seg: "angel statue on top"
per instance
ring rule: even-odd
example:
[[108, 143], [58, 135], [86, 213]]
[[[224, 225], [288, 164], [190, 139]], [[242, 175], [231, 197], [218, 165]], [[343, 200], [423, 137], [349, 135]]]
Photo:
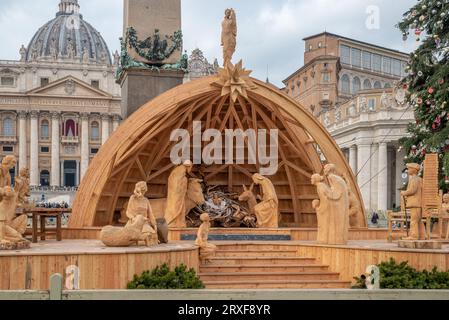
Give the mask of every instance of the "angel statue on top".
[[237, 24], [235, 11], [232, 9], [226, 9], [224, 19], [222, 23], [222, 29], [221, 44], [223, 47], [223, 51], [224, 67], [226, 67], [228, 63], [230, 63], [232, 59], [233, 54], [235, 53], [237, 41]]

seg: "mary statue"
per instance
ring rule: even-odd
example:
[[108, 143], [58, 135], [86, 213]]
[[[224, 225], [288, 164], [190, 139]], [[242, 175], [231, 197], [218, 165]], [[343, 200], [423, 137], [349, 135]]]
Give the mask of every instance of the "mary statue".
[[228, 63], [230, 63], [233, 55], [236, 49], [237, 26], [236, 15], [234, 9], [227, 9], [225, 12], [225, 16], [222, 25], [222, 33], [221, 40], [223, 48], [224, 67], [226, 67]]

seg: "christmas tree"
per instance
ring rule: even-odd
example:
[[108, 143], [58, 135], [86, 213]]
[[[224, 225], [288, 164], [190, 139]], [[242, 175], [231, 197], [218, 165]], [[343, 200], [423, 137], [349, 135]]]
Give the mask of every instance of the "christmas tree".
[[417, 50], [411, 54], [409, 63], [406, 68], [407, 74], [401, 85], [409, 92], [407, 99], [410, 106], [414, 108], [415, 112], [416, 123], [410, 124], [408, 128], [409, 136], [401, 140], [402, 147], [408, 152], [404, 162], [422, 163], [427, 153], [439, 153], [441, 162], [441, 172], [440, 187], [446, 192], [449, 188], [449, 66], [448, 62], [449, 56], [449, 0], [421, 0], [405, 14], [402, 22], [398, 26], [403, 34], [404, 42], [412, 33], [420, 44]]

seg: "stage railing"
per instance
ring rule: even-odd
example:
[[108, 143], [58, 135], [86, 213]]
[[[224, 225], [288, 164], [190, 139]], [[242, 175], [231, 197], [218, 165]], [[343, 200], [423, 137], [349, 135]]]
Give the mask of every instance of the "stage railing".
[[46, 291], [0, 291], [0, 300], [173, 300], [191, 301], [200, 300], [250, 300], [255, 301], [284, 300], [445, 300], [449, 300], [449, 290], [370, 290], [336, 289], [335, 290], [323, 289], [312, 290], [294, 289], [285, 290], [281, 289], [275, 290], [232, 290], [211, 290], [207, 289], [203, 290], [77, 290], [69, 291], [63, 290], [63, 278], [60, 274], [56, 274], [50, 277], [50, 290]]

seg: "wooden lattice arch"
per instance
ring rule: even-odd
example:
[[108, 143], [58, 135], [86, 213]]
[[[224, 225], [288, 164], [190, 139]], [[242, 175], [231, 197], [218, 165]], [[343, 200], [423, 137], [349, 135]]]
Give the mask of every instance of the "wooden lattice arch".
[[[182, 128], [192, 131], [192, 121], [202, 121], [204, 129], [216, 128], [222, 132], [226, 129], [279, 129], [279, 169], [276, 175], [270, 177], [274, 184], [280, 201], [281, 225], [293, 227], [312, 227], [316, 225], [316, 217], [311, 205], [312, 200], [317, 198], [316, 191], [310, 182], [310, 176], [314, 173], [322, 173], [323, 158], [327, 162], [336, 164], [342, 174], [346, 176], [360, 203], [360, 208], [364, 208], [361, 196], [352, 172], [343, 154], [324, 127], [303, 107], [271, 85], [252, 79], [257, 86], [249, 91], [247, 98], [240, 96], [234, 103], [229, 95], [222, 96], [222, 90], [213, 85], [217, 77], [208, 77], [179, 86], [161, 95], [145, 105], [123, 123], [102, 148], [91, 164], [80, 186], [69, 223], [70, 228], [98, 227], [114, 223], [114, 216], [123, 206], [132, 193], [136, 182], [144, 180], [148, 182], [149, 188], [148, 198], [166, 198], [167, 186], [167, 178], [174, 166], [170, 160], [170, 150], [175, 143], [169, 141], [172, 130]], [[259, 165], [234, 165], [195, 166], [194, 173], [204, 176], [208, 185], [226, 186], [230, 191], [238, 192], [242, 191], [242, 184], [250, 185], [252, 174], [258, 171]], [[360, 227], [366, 227], [364, 212], [361, 212], [359, 219]]]

